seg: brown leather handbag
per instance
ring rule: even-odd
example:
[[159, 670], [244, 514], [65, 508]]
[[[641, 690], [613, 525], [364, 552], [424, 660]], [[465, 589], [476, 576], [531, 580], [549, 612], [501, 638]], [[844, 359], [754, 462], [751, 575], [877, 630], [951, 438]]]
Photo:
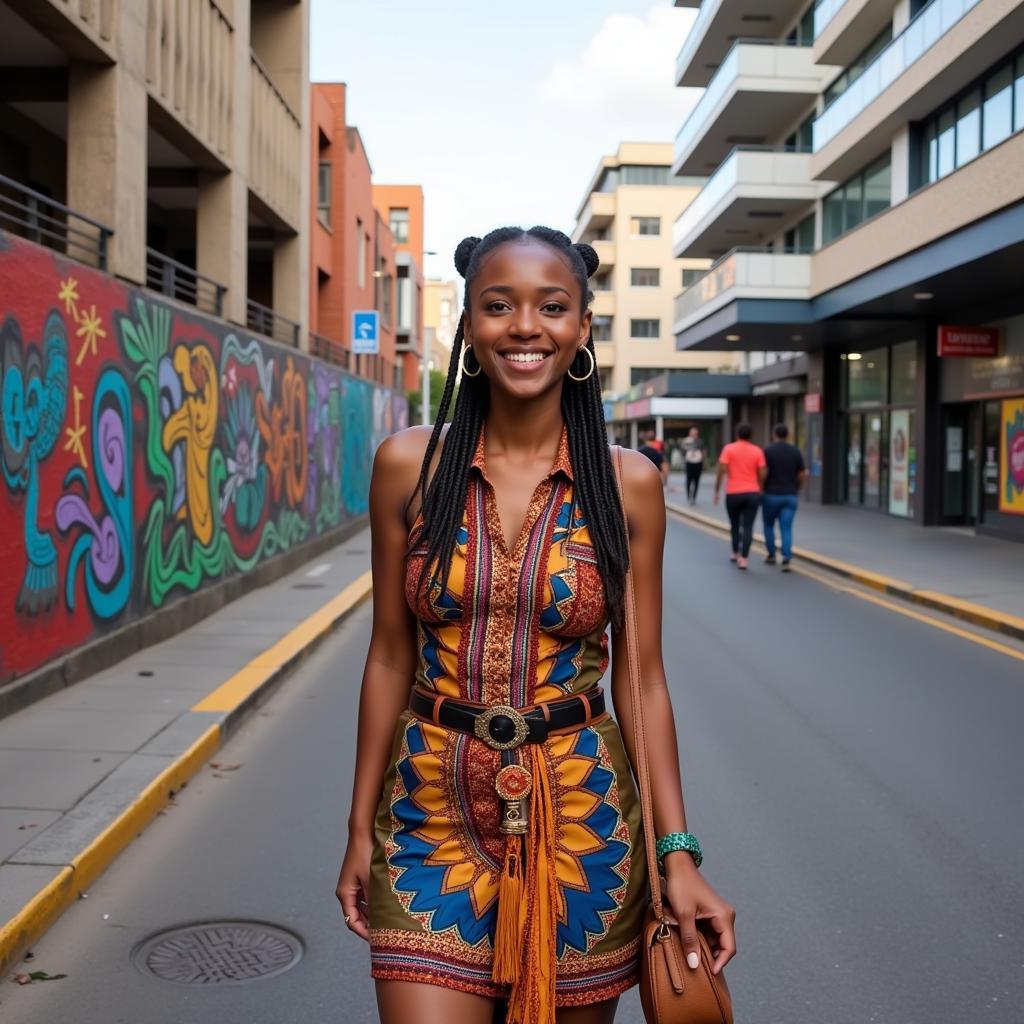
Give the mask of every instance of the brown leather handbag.
[[[635, 751], [635, 769], [641, 805], [651, 902], [646, 914], [641, 937], [640, 997], [647, 1024], [733, 1024], [731, 999], [724, 975], [711, 973], [713, 957], [706, 939], [699, 931], [700, 963], [697, 969], [688, 968], [678, 925], [666, 914], [655, 844], [653, 809], [640, 674], [633, 579], [631, 567], [625, 579], [625, 628]], [[621, 447], [615, 446], [615, 470], [621, 500]]]

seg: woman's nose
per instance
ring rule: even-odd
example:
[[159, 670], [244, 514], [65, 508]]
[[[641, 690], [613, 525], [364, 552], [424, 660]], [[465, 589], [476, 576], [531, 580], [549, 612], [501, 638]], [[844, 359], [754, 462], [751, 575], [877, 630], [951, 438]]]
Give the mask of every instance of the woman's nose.
[[535, 337], [539, 332], [539, 326], [537, 318], [532, 310], [526, 309], [520, 309], [512, 319], [510, 327], [510, 333], [518, 337], [528, 338]]

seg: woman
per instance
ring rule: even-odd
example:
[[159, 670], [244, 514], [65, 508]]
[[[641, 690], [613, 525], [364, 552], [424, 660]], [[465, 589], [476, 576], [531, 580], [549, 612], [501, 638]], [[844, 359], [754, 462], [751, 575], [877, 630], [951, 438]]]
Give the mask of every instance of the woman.
[[726, 506], [731, 528], [731, 560], [742, 570], [746, 570], [753, 537], [753, 527], [760, 504], [767, 467], [763, 450], [751, 442], [752, 430], [749, 424], [742, 423], [737, 428], [737, 440], [724, 446], [719, 458], [715, 483], [714, 504], [719, 504], [722, 481], [726, 479]]
[[[607, 443], [590, 330], [588, 277], [598, 268], [595, 251], [549, 228], [505, 228], [461, 242], [454, 256], [467, 296], [434, 429], [412, 428], [386, 439], [376, 454], [370, 496], [375, 619], [363, 679], [349, 841], [336, 891], [349, 929], [368, 941], [383, 1024], [491, 1022], [507, 1001], [508, 1020], [521, 1024], [605, 1024], [613, 1019], [618, 995], [634, 983], [646, 887], [639, 802], [618, 728], [605, 712], [597, 684], [608, 664], [606, 626], [611, 619], [615, 653], [611, 685], [616, 710], [629, 708], [622, 590], [628, 558], [633, 563], [658, 836], [686, 833], [673, 720], [661, 656], [661, 573], [665, 515], [661, 480], [648, 459], [623, 451], [623, 484], [628, 540]], [[734, 954], [733, 912], [700, 875], [689, 852], [666, 853], [667, 892], [696, 965], [695, 917], [711, 921], [716, 972]], [[442, 427], [461, 364], [463, 374], [452, 423]], [[623, 735], [632, 750], [631, 721], [623, 717]]]

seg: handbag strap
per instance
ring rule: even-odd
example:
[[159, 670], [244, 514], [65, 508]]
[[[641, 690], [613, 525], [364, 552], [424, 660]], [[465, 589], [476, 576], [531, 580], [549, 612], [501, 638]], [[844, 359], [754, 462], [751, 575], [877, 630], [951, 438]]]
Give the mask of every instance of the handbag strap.
[[[641, 684], [632, 561], [631, 556], [625, 578], [625, 619], [624, 626], [629, 677], [630, 704], [633, 724], [635, 770], [640, 798], [651, 901], [654, 915], [660, 923], [665, 921], [654, 829], [653, 801], [650, 780], [643, 698]], [[616, 481], [625, 521], [625, 503], [621, 471], [622, 448], [616, 444], [614, 462]]]

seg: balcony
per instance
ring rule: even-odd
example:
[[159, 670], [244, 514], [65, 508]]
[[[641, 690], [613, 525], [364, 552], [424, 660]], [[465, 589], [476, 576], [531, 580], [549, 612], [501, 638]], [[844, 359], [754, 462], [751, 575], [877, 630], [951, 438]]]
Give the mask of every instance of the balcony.
[[116, 46], [117, 0], [14, 0], [8, 4], [43, 34], [58, 45], [68, 56], [89, 61], [109, 62], [115, 60]]
[[716, 168], [736, 145], [755, 145], [775, 142], [809, 110], [835, 69], [814, 65], [809, 48], [787, 45], [742, 41], [735, 44], [677, 135], [672, 173], [681, 176], [704, 176]]
[[705, 87], [738, 37], [774, 40], [782, 36], [784, 29], [800, 11], [805, 0], [747, 0], [741, 5], [725, 0], [704, 0], [699, 6], [697, 17], [681, 48], [676, 60], [675, 81], [677, 86]]
[[673, 331], [677, 335], [713, 314], [733, 301], [744, 299], [771, 300], [805, 300], [809, 298], [811, 281], [811, 255], [772, 252], [762, 249], [735, 249], [718, 260], [705, 275], [675, 298]]
[[[161, 4], [151, 5], [146, 27], [146, 83], [151, 97], [224, 163], [230, 160], [232, 131], [234, 46], [232, 25], [216, 0], [164, 0]], [[74, 0], [75, 5], [93, 7], [91, 0]]]
[[146, 284], [148, 288], [195, 307], [216, 317], [221, 317], [226, 287], [211, 278], [199, 273], [195, 269], [175, 260], [148, 246], [146, 252]]
[[107, 270], [109, 245], [113, 230], [34, 190], [13, 179], [0, 175], [0, 229], [56, 251], [61, 254], [103, 271]]
[[246, 300], [246, 326], [250, 329], [282, 344], [297, 348], [299, 347], [299, 324], [277, 312], [251, 299]]
[[595, 290], [594, 294], [594, 298], [591, 306], [594, 316], [603, 317], [611, 317], [615, 315], [616, 309], [616, 296], [613, 290], [608, 289], [606, 290]]
[[614, 219], [616, 211], [616, 199], [614, 193], [605, 193], [593, 192], [589, 197], [578, 217], [577, 223], [573, 235], [573, 241], [585, 240], [602, 231], [610, 225]]
[[938, 98], [954, 94], [1001, 56], [1024, 31], [1024, 8], [986, 0], [932, 0], [860, 75], [814, 122], [812, 175], [841, 181], [878, 154], [880, 141], [886, 143], [898, 126], [928, 115]]
[[600, 260], [600, 267], [602, 271], [608, 271], [614, 267], [616, 259], [615, 246], [615, 242], [608, 240], [595, 240], [591, 243]]
[[301, 208], [302, 139], [301, 122], [258, 59], [252, 55], [250, 72], [252, 92], [250, 138], [250, 187], [255, 194], [286, 227], [299, 232], [304, 214]]
[[762, 245], [766, 235], [774, 234], [780, 224], [810, 207], [826, 186], [810, 179], [810, 154], [790, 151], [780, 148], [739, 147], [726, 159], [676, 221], [673, 230], [673, 257], [713, 258], [733, 247]]
[[815, 9], [815, 39], [812, 49], [813, 58], [816, 62], [846, 67], [852, 63], [879, 34], [893, 15], [893, 0], [822, 0]]

